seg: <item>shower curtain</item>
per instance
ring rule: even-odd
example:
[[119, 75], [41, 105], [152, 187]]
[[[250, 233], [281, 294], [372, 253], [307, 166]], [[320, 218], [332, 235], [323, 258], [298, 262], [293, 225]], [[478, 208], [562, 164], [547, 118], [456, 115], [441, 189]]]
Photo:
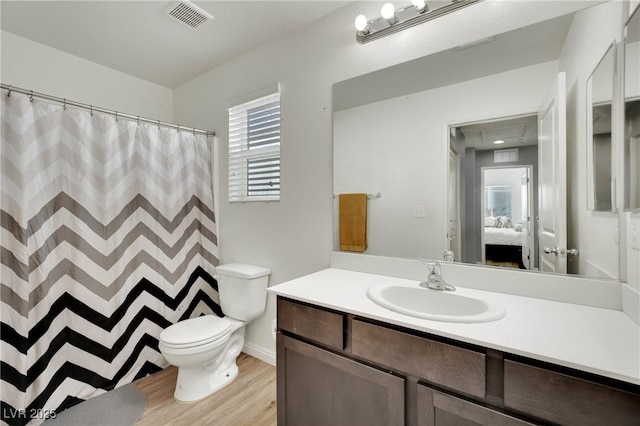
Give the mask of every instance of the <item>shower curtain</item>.
[[10, 424], [39, 424], [49, 414], [163, 368], [167, 365], [158, 348], [158, 337], [163, 328], [179, 320], [208, 313], [223, 315], [218, 304], [217, 284], [212, 274], [219, 260], [211, 173], [212, 141], [204, 135], [126, 120], [109, 115], [66, 107], [2, 89], [1, 190], [1, 328], [0, 332], [2, 420]]

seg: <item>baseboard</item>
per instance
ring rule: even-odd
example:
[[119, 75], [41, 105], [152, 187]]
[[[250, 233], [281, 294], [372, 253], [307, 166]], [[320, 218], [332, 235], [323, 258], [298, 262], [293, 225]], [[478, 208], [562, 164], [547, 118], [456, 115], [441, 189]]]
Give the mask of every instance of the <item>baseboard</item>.
[[270, 350], [252, 343], [245, 343], [243, 348], [243, 352], [247, 354], [263, 361], [271, 365], [276, 366], [276, 355], [275, 351]]

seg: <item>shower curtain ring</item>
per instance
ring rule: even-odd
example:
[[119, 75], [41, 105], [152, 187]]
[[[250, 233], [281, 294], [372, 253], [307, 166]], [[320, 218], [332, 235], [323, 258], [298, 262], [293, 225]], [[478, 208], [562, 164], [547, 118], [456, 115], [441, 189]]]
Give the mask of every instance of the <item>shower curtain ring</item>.
[[94, 106], [90, 105], [90, 116], [93, 116], [93, 107]]
[[67, 101], [68, 100], [64, 99], [63, 106], [63, 110], [66, 110], [67, 108]]
[[9, 84], [8, 89], [7, 96], [10, 97], [12, 89], [12, 86], [10, 85]]
[[160, 129], [160, 119], [159, 121], [158, 119], [157, 124], [158, 129]]
[[117, 123], [118, 119], [118, 113], [116, 110], [115, 115], [115, 120]]
[[137, 124], [139, 127], [140, 123], [140, 118], [141, 117], [137, 116]]
[[33, 90], [31, 90], [30, 93], [29, 98], [31, 103], [32, 102], [33, 102], [34, 97]]
[[178, 129], [176, 129], [179, 134], [180, 131], [180, 127], [181, 127], [178, 123], [177, 128]]

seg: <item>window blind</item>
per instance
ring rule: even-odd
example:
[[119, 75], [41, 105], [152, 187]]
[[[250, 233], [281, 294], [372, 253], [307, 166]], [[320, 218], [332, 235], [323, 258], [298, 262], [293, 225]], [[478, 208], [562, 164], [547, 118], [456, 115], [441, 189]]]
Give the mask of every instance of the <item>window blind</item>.
[[280, 93], [276, 93], [233, 107], [229, 109], [229, 202], [264, 201], [280, 200]]

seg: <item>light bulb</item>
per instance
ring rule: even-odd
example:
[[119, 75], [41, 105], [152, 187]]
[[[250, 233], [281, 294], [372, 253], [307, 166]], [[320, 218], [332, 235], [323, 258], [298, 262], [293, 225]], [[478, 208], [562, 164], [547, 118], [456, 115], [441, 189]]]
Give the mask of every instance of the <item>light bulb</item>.
[[381, 10], [381, 14], [383, 18], [389, 20], [393, 20], [393, 19], [395, 15], [395, 7], [390, 3], [385, 3], [382, 8]]
[[426, 6], [426, 4], [424, 0], [412, 0], [411, 2], [418, 11], [421, 12], [425, 10]]
[[355, 27], [358, 32], [364, 32], [368, 25], [368, 21], [365, 15], [358, 15], [355, 19]]
[[506, 142], [502, 140], [497, 140], [492, 143], [494, 144], [498, 144], [496, 145], [503, 144]]

